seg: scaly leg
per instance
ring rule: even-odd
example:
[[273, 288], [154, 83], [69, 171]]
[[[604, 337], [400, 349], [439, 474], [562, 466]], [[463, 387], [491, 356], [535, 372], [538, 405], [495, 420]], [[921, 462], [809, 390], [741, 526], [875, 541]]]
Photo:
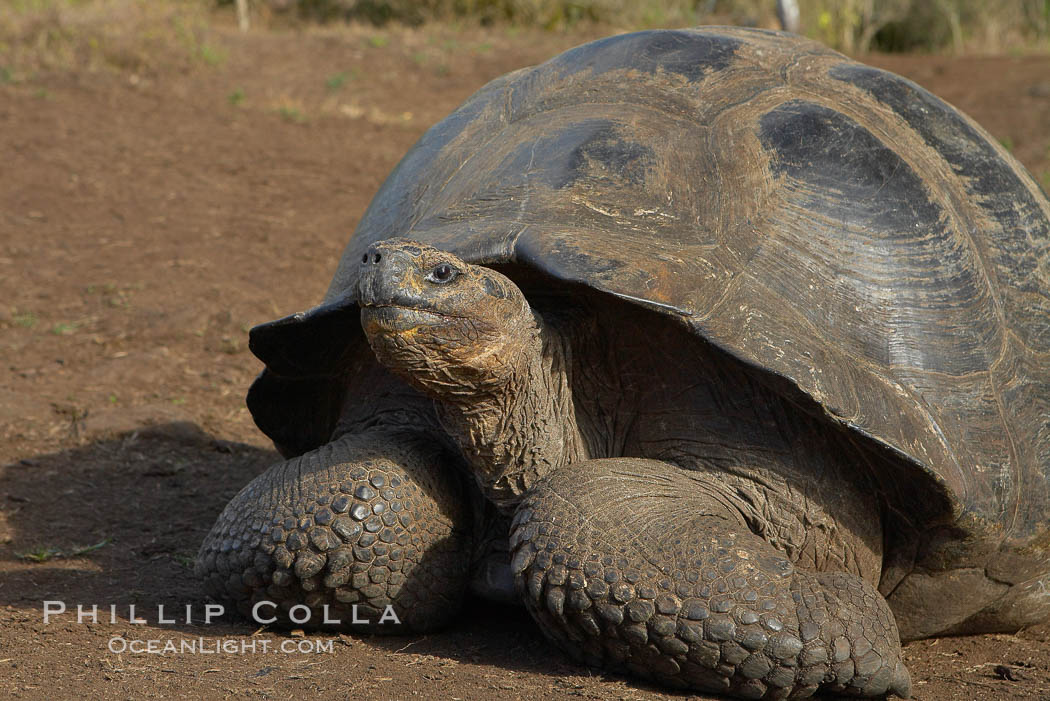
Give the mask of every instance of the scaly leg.
[[[262, 615], [286, 618], [293, 605], [308, 606], [312, 625], [323, 623], [323, 607], [327, 604], [330, 618], [352, 624], [355, 604], [358, 620], [370, 620], [372, 625], [345, 625], [352, 628], [391, 633], [434, 629], [448, 622], [456, 614], [469, 583], [471, 552], [471, 514], [454, 471], [433, 440], [424, 435], [402, 431], [378, 429], [345, 436], [304, 455], [272, 466], [238, 493], [225, 508], [200, 548], [195, 569], [209, 594], [236, 607], [245, 616], [260, 600], [276, 604], [259, 609]], [[403, 625], [378, 624], [389, 604]]]
[[577, 658], [591, 664], [628, 672], [671, 686], [757, 699], [800, 698], [821, 691], [860, 696], [909, 695], [909, 676], [901, 660], [897, 630], [890, 609], [871, 584], [852, 574], [801, 572], [702, 487], [711, 476], [653, 460], [618, 458], [582, 462], [561, 468], [534, 487], [517, 509], [512, 528], [512, 566], [529, 610], [547, 634]]

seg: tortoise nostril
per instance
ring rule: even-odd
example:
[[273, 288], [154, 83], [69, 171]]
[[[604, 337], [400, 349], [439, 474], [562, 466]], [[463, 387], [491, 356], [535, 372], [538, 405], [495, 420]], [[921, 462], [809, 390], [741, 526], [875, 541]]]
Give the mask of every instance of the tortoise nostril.
[[381, 261], [381, 254], [377, 253], [373, 255], [373, 263], [376, 264]]
[[367, 253], [365, 253], [362, 258], [362, 264], [367, 264], [369, 257]]

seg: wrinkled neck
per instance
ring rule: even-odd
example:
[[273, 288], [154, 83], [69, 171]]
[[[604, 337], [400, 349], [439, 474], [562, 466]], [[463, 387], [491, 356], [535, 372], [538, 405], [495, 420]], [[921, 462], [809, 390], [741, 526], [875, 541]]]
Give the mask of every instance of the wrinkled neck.
[[438, 401], [438, 415], [442, 425], [461, 449], [483, 492], [503, 510], [512, 510], [523, 494], [539, 480], [558, 467], [586, 458], [586, 448], [577, 426], [571, 391], [571, 354], [569, 342], [558, 330], [547, 324], [536, 314], [536, 326], [528, 330], [518, 353], [507, 359], [510, 371], [502, 383], [480, 386], [475, 392], [447, 397]]

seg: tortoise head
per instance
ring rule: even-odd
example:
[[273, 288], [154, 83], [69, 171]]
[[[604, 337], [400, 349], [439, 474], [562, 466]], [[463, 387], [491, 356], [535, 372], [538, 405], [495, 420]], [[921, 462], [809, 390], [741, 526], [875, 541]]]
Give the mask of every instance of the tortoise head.
[[357, 298], [361, 308], [361, 324], [371, 347], [381, 363], [429, 395], [444, 398], [506, 383], [516, 364], [515, 359], [537, 340], [538, 326], [523, 293], [506, 276], [485, 267], [468, 264], [451, 254], [417, 242], [395, 239], [375, 243], [362, 255]]

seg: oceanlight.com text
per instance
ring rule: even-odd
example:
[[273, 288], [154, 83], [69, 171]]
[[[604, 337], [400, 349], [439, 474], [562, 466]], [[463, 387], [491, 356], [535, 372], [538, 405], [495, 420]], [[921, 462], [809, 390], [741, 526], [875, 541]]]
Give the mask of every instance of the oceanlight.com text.
[[118, 635], [109, 640], [108, 649], [113, 654], [148, 654], [163, 655], [186, 654], [330, 654], [334, 652], [334, 641], [317, 639], [278, 640], [255, 638], [191, 638], [174, 640], [170, 639], [127, 639]]

